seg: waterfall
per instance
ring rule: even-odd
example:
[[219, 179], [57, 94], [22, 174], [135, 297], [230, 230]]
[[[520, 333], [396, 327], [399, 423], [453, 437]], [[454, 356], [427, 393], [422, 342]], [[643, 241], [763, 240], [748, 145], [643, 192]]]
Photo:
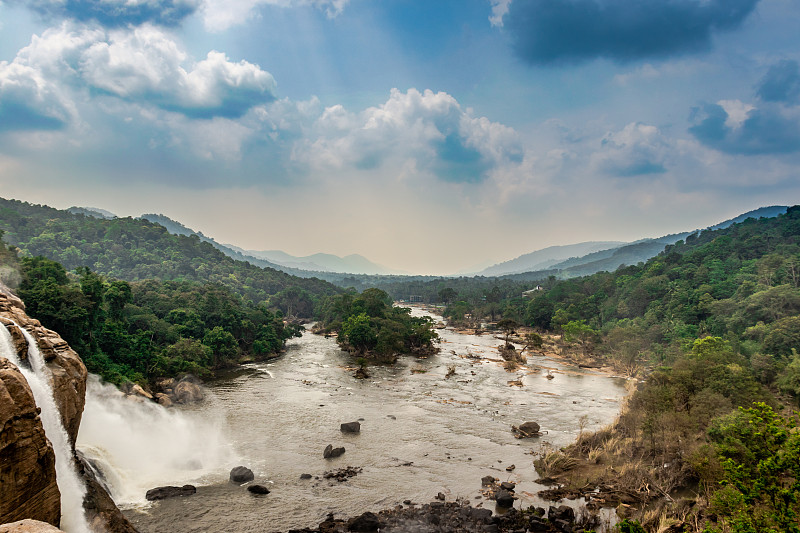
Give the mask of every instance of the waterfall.
[[144, 497], [147, 490], [161, 485], [177, 485], [227, 479], [230, 468], [239, 461], [226, 437], [224, 415], [215, 416], [213, 406], [206, 402], [202, 411], [168, 409], [152, 401], [139, 401], [120, 392], [116, 387], [101, 383], [97, 376], [89, 375], [86, 403], [76, 446], [99, 470], [107, 489], [117, 505], [123, 508], [140, 507], [148, 504]]
[[27, 381], [33, 393], [36, 404], [41, 410], [40, 416], [45, 433], [52, 445], [55, 453], [57, 482], [61, 496], [61, 529], [68, 533], [90, 533], [91, 530], [86, 519], [83, 507], [85, 488], [74, 466], [73, 459], [73, 452], [56, 403], [54, 399], [49, 377], [49, 370], [35, 340], [29, 332], [18, 326], [28, 344], [28, 359], [31, 369], [21, 364], [10, 334], [4, 325], [0, 330], [0, 354], [18, 367]]

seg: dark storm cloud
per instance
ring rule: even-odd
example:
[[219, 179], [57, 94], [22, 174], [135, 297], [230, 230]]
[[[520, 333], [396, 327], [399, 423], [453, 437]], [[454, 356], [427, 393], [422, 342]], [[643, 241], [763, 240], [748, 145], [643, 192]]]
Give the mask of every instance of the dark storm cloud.
[[45, 16], [57, 18], [67, 18], [85, 22], [94, 21], [108, 27], [117, 27], [150, 23], [166, 26], [176, 26], [198, 9], [199, 0], [68, 0], [64, 1], [52, 0], [40, 0], [26, 1], [14, 0], [18, 3], [24, 5]]
[[511, 3], [509, 11], [503, 21], [505, 28], [510, 32], [516, 53], [530, 64], [549, 65], [564, 63], [577, 63], [602, 58], [623, 62], [686, 55], [710, 49], [712, 36], [715, 32], [737, 28], [753, 10], [759, 0], [655, 0], [651, 1], [609, 0], [517, 0]]
[[771, 67], [759, 84], [757, 94], [761, 100], [771, 102], [777, 102], [796, 103], [800, 98], [800, 69], [797, 61], [789, 60], [783, 60]]
[[760, 109], [754, 109], [749, 112], [746, 119], [735, 127], [728, 122], [729, 116], [722, 106], [715, 104], [706, 104], [702, 108], [694, 109], [690, 118], [695, 124], [688, 129], [699, 141], [710, 147], [726, 153], [748, 155], [782, 154], [800, 151], [800, 121], [797, 114], [787, 113], [773, 106], [766, 106]]

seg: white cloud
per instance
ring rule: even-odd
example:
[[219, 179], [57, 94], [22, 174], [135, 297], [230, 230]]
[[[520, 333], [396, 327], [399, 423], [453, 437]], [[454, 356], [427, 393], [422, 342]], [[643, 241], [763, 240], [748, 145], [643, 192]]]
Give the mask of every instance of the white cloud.
[[13, 62], [0, 64], [5, 92], [2, 100], [9, 103], [14, 97], [10, 90], [18, 86], [34, 95], [31, 101], [44, 115], [64, 122], [77, 116], [76, 106], [72, 102], [92, 99], [88, 91], [96, 91], [144, 106], [155, 106], [191, 117], [240, 117], [253, 107], [274, 100], [275, 82], [270, 74], [258, 66], [245, 61], [233, 62], [224, 53], [212, 51], [202, 60], [195, 62], [169, 34], [156, 27], [145, 25], [130, 29], [109, 31], [72, 26], [66, 23], [32, 38], [30, 45], [21, 50]]
[[667, 154], [673, 150], [662, 133], [656, 126], [639, 123], [630, 123], [620, 130], [607, 133], [601, 141], [601, 149], [591, 155], [593, 167], [615, 176], [626, 177], [666, 173]]
[[716, 103], [723, 108], [728, 115], [724, 125], [733, 130], [739, 129], [747, 119], [750, 112], [755, 109], [755, 106], [743, 102], [739, 100], [721, 100]]
[[503, 26], [503, 17], [508, 13], [510, 4], [512, 0], [489, 0], [492, 8], [492, 15], [488, 18], [493, 26]]
[[452, 182], [480, 182], [487, 178], [496, 167], [519, 164], [524, 156], [517, 133], [513, 129], [491, 121], [484, 117], [475, 117], [468, 111], [463, 110], [455, 98], [446, 93], [410, 89], [405, 93], [393, 88], [387, 101], [378, 107], [371, 107], [359, 113], [351, 113], [339, 105], [326, 108], [314, 125], [314, 129], [302, 148], [302, 154], [310, 164], [319, 168], [330, 166], [338, 168], [351, 167], [362, 169], [390, 168], [396, 170], [398, 176], [408, 176], [411, 169]]
[[204, 26], [210, 31], [218, 32], [243, 23], [250, 19], [258, 17], [258, 7], [267, 5], [284, 8], [308, 6], [312, 6], [324, 11], [328, 17], [333, 18], [339, 15], [350, 0], [205, 0], [202, 10], [203, 10]]

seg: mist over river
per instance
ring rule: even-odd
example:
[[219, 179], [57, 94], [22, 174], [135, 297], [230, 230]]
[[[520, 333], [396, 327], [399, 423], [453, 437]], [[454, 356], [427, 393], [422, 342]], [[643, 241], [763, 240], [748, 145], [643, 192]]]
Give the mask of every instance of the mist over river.
[[[481, 478], [487, 475], [517, 483], [517, 507], [540, 502], [533, 496], [540, 488], [531, 453], [549, 444], [558, 448], [576, 439], [583, 416], [586, 430], [597, 429], [615, 419], [626, 390], [622, 379], [578, 369], [544, 357], [529, 355], [527, 366], [511, 373], [504, 370], [496, 347], [503, 342], [488, 334], [477, 336], [439, 329], [441, 353], [422, 359], [411, 356], [401, 357], [395, 366], [370, 366], [370, 379], [354, 379], [354, 359], [337, 347], [336, 341], [308, 333], [287, 343], [286, 353], [271, 362], [247, 365], [226, 377], [207, 383], [208, 394], [205, 402], [180, 410], [180, 438], [164, 437], [156, 449], [169, 456], [171, 464], [146, 475], [147, 488], [136, 482], [135, 468], [110, 480], [112, 493], [141, 533], [172, 532], [263, 532], [315, 526], [332, 512], [341, 517], [392, 507], [407, 500], [425, 504], [442, 492], [449, 501], [459, 497], [494, 510], [494, 502], [481, 497]], [[143, 504], [143, 491], [158, 485], [180, 485], [191, 482], [199, 485], [196, 495]], [[256, 482], [272, 490], [268, 496], [255, 496], [227, 480], [230, 469], [240, 463], [254, 470]], [[536, 420], [547, 434], [539, 438], [520, 440], [513, 437], [510, 426]], [[322, 479], [322, 473], [347, 466], [361, 467], [364, 471], [344, 482]], [[343, 457], [322, 459], [327, 444], [346, 447]], [[340, 423], [361, 420], [360, 434], [342, 434]], [[118, 462], [110, 451], [97, 446], [110, 464]], [[91, 447], [92, 437], [82, 434], [78, 447]], [[140, 427], [143, 448], [148, 437], [146, 422]], [[455, 375], [446, 378], [447, 366], [455, 366]], [[302, 473], [312, 474], [316, 478], [300, 480]], [[414, 315], [426, 313], [415, 308]], [[518, 380], [522, 386], [508, 384]]]

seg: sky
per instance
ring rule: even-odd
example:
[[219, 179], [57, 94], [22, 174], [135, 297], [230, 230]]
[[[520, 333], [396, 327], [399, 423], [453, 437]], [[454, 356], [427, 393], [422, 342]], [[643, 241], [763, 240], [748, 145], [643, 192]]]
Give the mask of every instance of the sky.
[[800, 1], [777, 0], [0, 0], [0, 196], [59, 207], [93, 206], [127, 217], [159, 212], [221, 242], [255, 250], [280, 250], [299, 256], [315, 253], [361, 254], [382, 265], [410, 273], [449, 274], [502, 261], [548, 246], [593, 240], [628, 241], [705, 227], [761, 206], [800, 204]]

